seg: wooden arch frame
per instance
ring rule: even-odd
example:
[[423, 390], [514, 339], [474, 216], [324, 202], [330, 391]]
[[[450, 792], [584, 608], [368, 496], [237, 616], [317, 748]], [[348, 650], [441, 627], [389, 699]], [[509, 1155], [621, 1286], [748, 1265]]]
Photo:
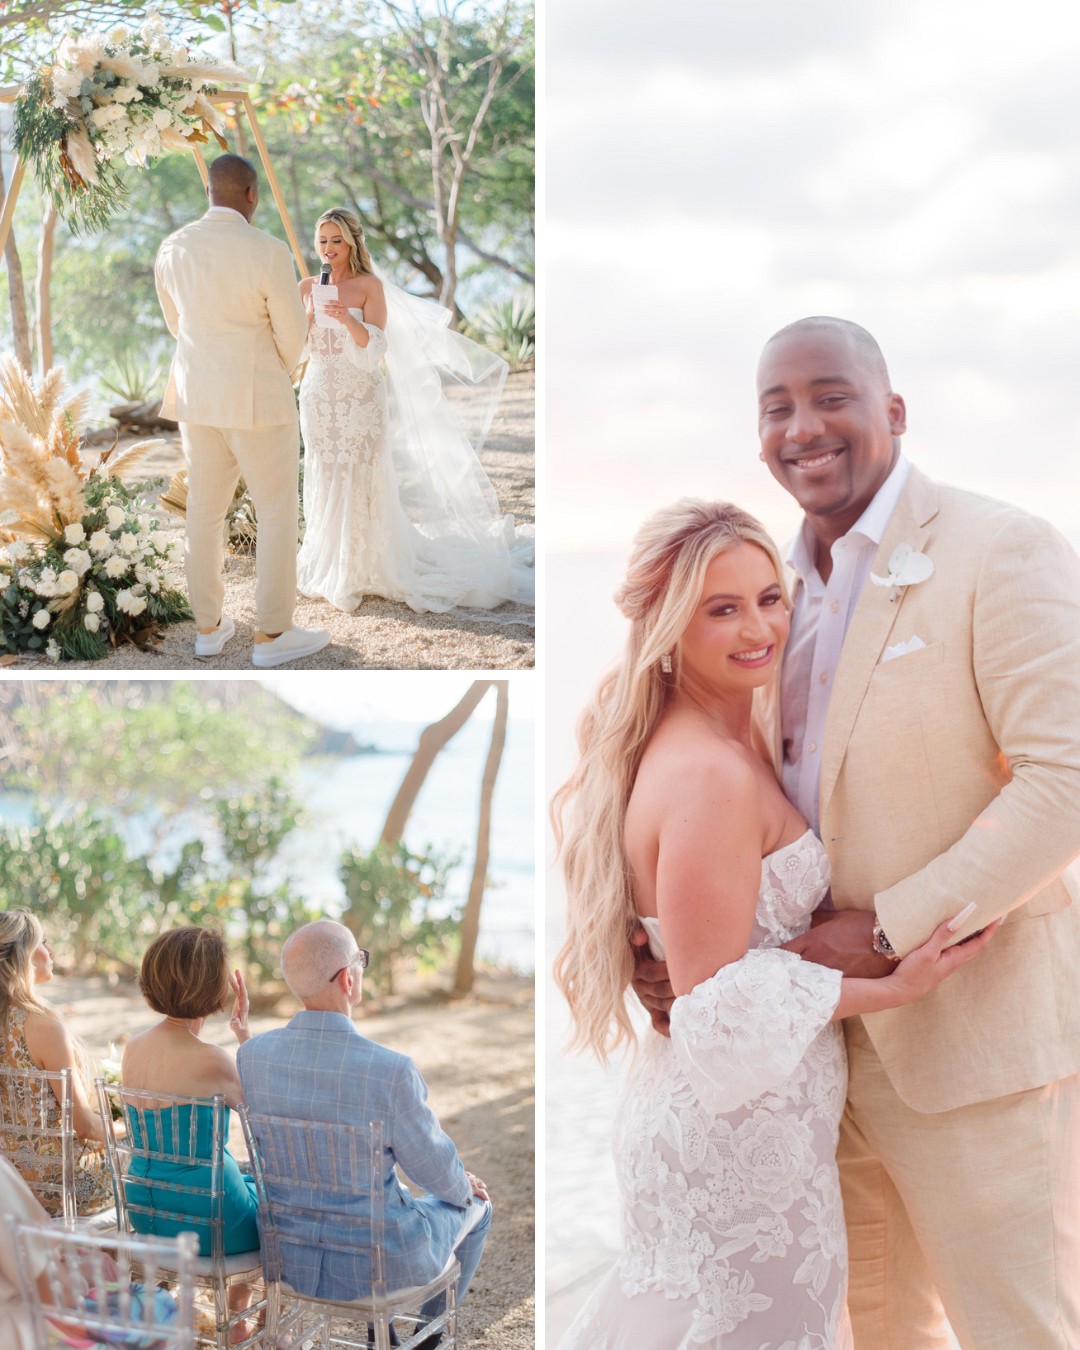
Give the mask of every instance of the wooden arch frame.
[[[306, 265], [256, 114], [251, 98], [245, 90], [223, 90], [209, 96], [209, 101], [216, 105], [231, 105], [235, 117], [240, 109], [244, 111], [275, 201], [300, 277], [306, 276]], [[26, 169], [26, 162], [16, 156], [0, 222], [0, 256], [4, 252], [11, 228]], [[204, 186], [208, 180], [208, 171], [201, 145], [194, 144], [192, 150]], [[18, 98], [20, 86], [10, 86], [0, 90], [0, 103], [12, 103]]]

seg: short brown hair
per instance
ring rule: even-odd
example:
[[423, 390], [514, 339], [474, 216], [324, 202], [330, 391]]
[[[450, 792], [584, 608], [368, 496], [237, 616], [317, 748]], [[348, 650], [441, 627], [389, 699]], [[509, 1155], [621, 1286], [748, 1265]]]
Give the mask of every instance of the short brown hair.
[[215, 930], [189, 926], [166, 931], [153, 941], [143, 957], [139, 978], [139, 988], [152, 1009], [166, 1016], [183, 1019], [196, 1019], [222, 1011], [227, 1005], [230, 993], [228, 949], [223, 935]]

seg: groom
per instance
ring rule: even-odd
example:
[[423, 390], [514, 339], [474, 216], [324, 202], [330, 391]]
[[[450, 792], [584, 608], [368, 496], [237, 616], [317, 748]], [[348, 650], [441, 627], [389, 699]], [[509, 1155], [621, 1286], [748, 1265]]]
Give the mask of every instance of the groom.
[[209, 166], [208, 213], [169, 236], [160, 247], [154, 271], [158, 294], [168, 328], [178, 341], [161, 413], [179, 421], [187, 469], [186, 566], [189, 594], [197, 628], [195, 656], [217, 656], [235, 633], [233, 620], [223, 613], [222, 543], [225, 519], [241, 474], [249, 490], [257, 515], [255, 667], [268, 668], [314, 654], [330, 642], [329, 632], [292, 627], [296, 595], [299, 429], [290, 373], [299, 360], [308, 329], [288, 247], [250, 224], [258, 203], [258, 180], [253, 166], [244, 158], [224, 153]]
[[[851, 1079], [839, 1150], [851, 1260], [850, 1302], [858, 1350], [947, 1350], [943, 1308], [964, 1350], [1076, 1350], [1080, 1342], [1080, 927], [1080, 886], [1068, 867], [1080, 852], [1080, 559], [1052, 528], [1021, 510], [930, 482], [900, 455], [907, 414], [874, 339], [856, 324], [819, 317], [796, 322], [768, 341], [759, 366], [759, 424], [763, 461], [806, 512], [788, 561], [795, 567], [794, 610], [779, 689], [763, 700], [760, 727], [786, 790], [829, 848], [835, 910], [789, 946], [807, 958], [857, 975], [880, 975], [971, 900], [977, 906], [960, 939], [1004, 914], [1006, 922], [987, 950], [924, 1000], [908, 1007], [845, 1021]], [[638, 993], [661, 972], [645, 962]]]

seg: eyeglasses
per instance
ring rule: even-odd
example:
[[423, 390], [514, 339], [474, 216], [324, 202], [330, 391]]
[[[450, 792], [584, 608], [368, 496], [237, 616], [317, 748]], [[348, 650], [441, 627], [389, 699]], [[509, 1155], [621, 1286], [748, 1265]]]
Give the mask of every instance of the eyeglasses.
[[351, 961], [345, 966], [341, 968], [330, 978], [329, 982], [334, 983], [341, 974], [357, 965], [361, 971], [365, 970], [368, 966], [370, 959], [370, 952], [366, 949], [358, 949], [357, 953]]

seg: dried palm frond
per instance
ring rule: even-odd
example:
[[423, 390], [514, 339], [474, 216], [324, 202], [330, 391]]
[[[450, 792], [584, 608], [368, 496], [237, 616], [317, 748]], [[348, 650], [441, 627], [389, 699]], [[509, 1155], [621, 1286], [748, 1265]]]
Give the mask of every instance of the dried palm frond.
[[55, 533], [55, 526], [47, 504], [43, 504], [39, 492], [23, 480], [9, 477], [0, 477], [0, 502], [3, 506], [4, 523], [0, 530], [0, 538], [6, 542], [16, 539], [28, 539], [39, 540], [44, 536], [51, 538]]
[[119, 477], [122, 470], [129, 468], [153, 450], [166, 443], [162, 437], [137, 442], [117, 452], [114, 447], [101, 456], [98, 468], [110, 476]]
[[47, 413], [29, 375], [13, 355], [4, 353], [0, 358], [0, 416], [7, 416], [46, 441], [51, 421], [51, 407]]
[[186, 515], [186, 509], [188, 493], [188, 483], [186, 470], [180, 470], [171, 479], [167, 491], [160, 495], [159, 499], [162, 505], [179, 515]]
[[51, 415], [66, 385], [66, 379], [63, 369], [59, 367], [53, 367], [43, 377], [38, 387], [37, 397], [45, 417]]

